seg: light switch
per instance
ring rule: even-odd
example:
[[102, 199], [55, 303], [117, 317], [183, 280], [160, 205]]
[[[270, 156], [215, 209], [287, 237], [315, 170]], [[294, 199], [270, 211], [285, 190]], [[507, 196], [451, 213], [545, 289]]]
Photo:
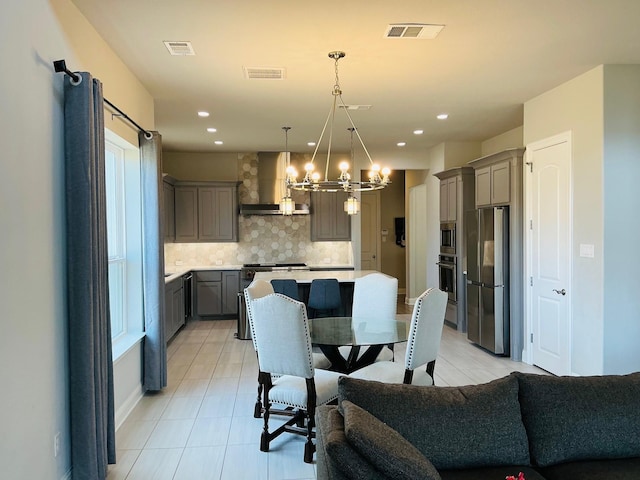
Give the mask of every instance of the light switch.
[[594, 245], [592, 244], [580, 244], [580, 257], [590, 258], [594, 258]]

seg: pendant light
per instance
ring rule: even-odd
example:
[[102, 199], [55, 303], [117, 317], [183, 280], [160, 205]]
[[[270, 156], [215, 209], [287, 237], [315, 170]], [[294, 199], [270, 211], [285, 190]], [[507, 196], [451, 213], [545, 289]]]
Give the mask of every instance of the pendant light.
[[[295, 205], [291, 196], [290, 188], [287, 185], [286, 195], [282, 198], [279, 206], [279, 210], [282, 215], [289, 216], [293, 215]], [[288, 150], [288, 131], [292, 128], [290, 127], [286, 126], [281, 128], [285, 133], [285, 153], [287, 165], [287, 171], [291, 170], [290, 157], [290, 153]]]

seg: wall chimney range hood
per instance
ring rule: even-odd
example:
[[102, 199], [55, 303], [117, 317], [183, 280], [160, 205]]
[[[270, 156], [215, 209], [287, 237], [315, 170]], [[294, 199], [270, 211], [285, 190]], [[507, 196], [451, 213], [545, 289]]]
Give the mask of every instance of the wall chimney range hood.
[[[287, 163], [287, 153], [269, 152], [259, 152], [258, 157], [258, 172], [257, 176], [258, 194], [259, 203], [251, 204], [241, 204], [240, 209], [240, 214], [245, 216], [252, 215], [282, 215], [279, 209], [279, 204], [286, 191], [285, 182], [285, 171]], [[298, 215], [310, 214], [309, 206], [305, 204], [296, 204], [293, 214]]]

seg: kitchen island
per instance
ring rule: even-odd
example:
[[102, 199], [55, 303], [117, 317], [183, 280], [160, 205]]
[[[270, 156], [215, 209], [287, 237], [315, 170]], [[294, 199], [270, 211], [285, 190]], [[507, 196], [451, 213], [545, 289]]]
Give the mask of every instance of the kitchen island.
[[339, 312], [335, 314], [339, 316], [350, 316], [352, 309], [353, 293], [354, 283], [356, 279], [377, 272], [376, 270], [325, 270], [319, 271], [297, 270], [290, 271], [256, 272], [254, 279], [261, 280], [270, 281], [274, 279], [293, 279], [298, 283], [299, 299], [306, 304], [308, 301], [311, 282], [315, 279], [337, 279], [340, 284], [341, 301], [342, 305]]

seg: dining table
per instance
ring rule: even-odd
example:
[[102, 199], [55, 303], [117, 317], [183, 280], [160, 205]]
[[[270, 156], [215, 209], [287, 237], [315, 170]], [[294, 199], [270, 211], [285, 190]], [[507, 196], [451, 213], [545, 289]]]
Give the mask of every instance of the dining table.
[[[398, 321], [395, 317], [389, 318], [339, 316], [337, 317], [322, 317], [310, 319], [310, 333], [312, 346], [319, 348], [322, 352], [331, 362], [330, 370], [348, 374], [360, 368], [373, 363], [385, 346], [407, 341], [409, 326], [405, 321]], [[348, 356], [345, 358], [340, 351], [340, 346], [351, 346]], [[359, 350], [366, 348], [361, 355]]]

